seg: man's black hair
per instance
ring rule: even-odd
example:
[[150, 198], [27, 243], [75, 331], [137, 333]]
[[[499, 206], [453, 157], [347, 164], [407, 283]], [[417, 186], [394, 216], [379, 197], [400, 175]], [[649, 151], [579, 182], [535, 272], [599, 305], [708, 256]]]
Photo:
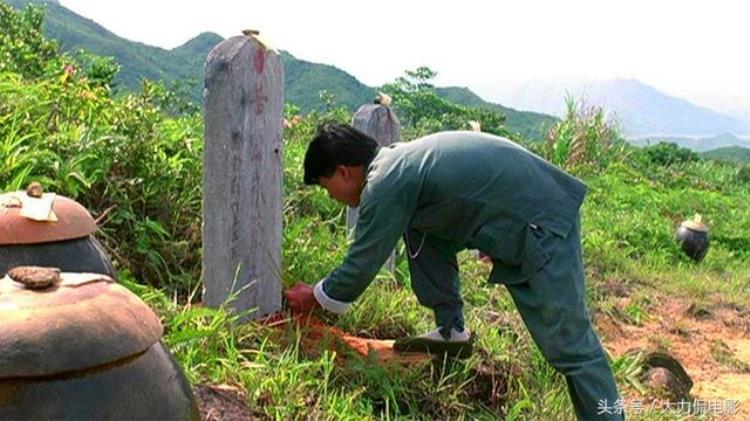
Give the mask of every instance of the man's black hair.
[[355, 166], [362, 165], [366, 167], [372, 160], [377, 152], [378, 144], [373, 138], [347, 124], [328, 123], [321, 126], [307, 149], [304, 162], [304, 183], [308, 185], [319, 184], [319, 177], [329, 177], [333, 175], [338, 165]]

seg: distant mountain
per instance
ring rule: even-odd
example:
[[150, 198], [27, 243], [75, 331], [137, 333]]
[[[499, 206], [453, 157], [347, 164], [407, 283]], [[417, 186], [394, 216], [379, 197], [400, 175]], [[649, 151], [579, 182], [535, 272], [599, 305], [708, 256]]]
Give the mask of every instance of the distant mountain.
[[[127, 90], [139, 90], [141, 79], [179, 81], [192, 85], [192, 99], [198, 102], [202, 100], [205, 59], [210, 51], [225, 38], [213, 33], [203, 33], [176, 48], [168, 50], [131, 41], [120, 37], [93, 21], [77, 14], [54, 1], [46, 0], [5, 0], [12, 6], [18, 8], [24, 7], [29, 3], [46, 4], [45, 30], [46, 35], [59, 41], [62, 50], [68, 52], [84, 49], [95, 54], [114, 57], [122, 68], [115, 81]], [[337, 104], [353, 108], [374, 99], [375, 91], [361, 83], [350, 75], [334, 67], [298, 60], [288, 53], [281, 51], [286, 80], [285, 89], [287, 102], [300, 106], [302, 110], [309, 111], [322, 105], [319, 96], [319, 91], [326, 90], [333, 94]]]
[[531, 110], [561, 116], [565, 111], [565, 98], [567, 93], [578, 99], [583, 99], [586, 104], [599, 106], [608, 111], [619, 123], [624, 135], [629, 138], [652, 136], [692, 137], [701, 136], [711, 136], [723, 133], [742, 135], [750, 133], [750, 123], [693, 104], [685, 100], [667, 95], [634, 79], [617, 79], [602, 81], [554, 82], [531, 82], [517, 87], [500, 96], [504, 102], [518, 109]]
[[725, 147], [716, 149], [699, 154], [704, 158], [724, 161], [750, 163], [750, 147], [730, 146], [732, 147]]
[[[141, 79], [187, 82], [192, 85], [192, 98], [198, 102], [202, 101], [203, 79], [205, 60], [210, 50], [224, 39], [215, 33], [203, 33], [176, 48], [169, 50], [151, 46], [121, 38], [95, 22], [73, 12], [53, 0], [4, 0], [15, 8], [25, 7], [30, 2], [46, 5], [45, 31], [48, 36], [59, 41], [63, 51], [73, 52], [81, 48], [99, 55], [112, 57], [122, 66], [116, 81], [120, 87], [129, 90], [139, 90]], [[376, 94], [375, 89], [367, 86], [351, 75], [331, 65], [314, 63], [298, 59], [288, 52], [280, 51], [285, 72], [285, 92], [286, 102], [296, 105], [304, 112], [323, 108], [320, 91], [326, 91], [333, 95], [336, 104], [354, 111], [362, 104], [371, 102]], [[521, 112], [496, 104], [488, 103], [466, 88], [439, 88], [439, 94], [452, 101], [464, 105], [487, 107], [502, 112], [507, 116], [506, 125], [510, 130], [531, 138], [543, 138], [548, 127], [554, 124], [555, 118], [541, 114]]]
[[127, 40], [116, 35], [95, 22], [79, 15], [61, 5], [57, 1], [41, 0], [4, 0], [14, 8], [21, 8], [30, 3], [46, 5], [47, 10], [45, 21], [45, 32], [48, 37], [58, 40], [63, 51], [72, 52], [83, 49], [98, 55], [114, 57], [121, 66], [121, 70], [115, 81], [123, 88], [130, 90], [139, 89], [141, 79], [176, 81], [177, 80], [194, 82], [193, 94], [196, 99], [202, 95], [202, 77], [196, 77], [202, 75], [205, 57], [213, 46], [222, 39], [218, 34], [205, 33], [172, 50], [167, 50]]
[[370, 88], [349, 74], [333, 66], [299, 60], [287, 52], [281, 52], [285, 75], [285, 93], [286, 101], [295, 105], [305, 112], [320, 108], [322, 104], [320, 97], [320, 91], [327, 91], [333, 95], [337, 105], [342, 105], [353, 111], [363, 104], [372, 102], [376, 95], [374, 88]]
[[640, 138], [632, 138], [628, 140], [635, 145], [643, 146], [655, 144], [661, 142], [666, 142], [675, 143], [679, 145], [693, 150], [699, 152], [704, 152], [726, 147], [735, 146], [750, 148], [750, 140], [741, 138], [727, 133], [715, 136], [691, 138], [687, 137], [653, 136], [648, 136]]
[[195, 55], [199, 56], [210, 51], [212, 49], [219, 43], [225, 39], [217, 34], [209, 32], [205, 32], [190, 40], [184, 44], [172, 50], [173, 53]]

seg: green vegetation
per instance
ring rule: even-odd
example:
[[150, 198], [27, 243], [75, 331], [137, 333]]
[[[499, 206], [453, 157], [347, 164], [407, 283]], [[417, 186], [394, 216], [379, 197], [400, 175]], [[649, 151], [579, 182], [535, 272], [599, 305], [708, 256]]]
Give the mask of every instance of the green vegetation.
[[481, 124], [482, 131], [513, 138], [515, 136], [503, 126], [505, 118], [503, 114], [483, 108], [462, 106], [444, 99], [439, 96], [431, 82], [437, 73], [426, 67], [421, 67], [415, 70], [405, 72], [405, 76], [397, 78], [394, 82], [381, 86], [381, 91], [391, 96], [396, 113], [399, 117], [404, 132], [401, 136], [405, 139], [412, 139], [430, 133], [446, 130], [470, 130], [468, 121], [475, 121]]
[[[119, 67], [114, 61], [90, 55], [66, 55], [42, 36], [40, 12], [34, 8], [19, 13], [0, 2], [0, 190], [17, 190], [38, 179], [47, 189], [77, 199], [101, 219], [100, 236], [116, 261], [124, 283], [158, 311], [165, 326], [165, 340], [193, 382], [235, 384], [247, 392], [248, 404], [255, 411], [277, 419], [469, 418], [486, 419], [571, 419], [572, 413], [563, 379], [547, 365], [524, 328], [505, 289], [485, 284], [490, 268], [466, 252], [460, 256], [467, 325], [478, 334], [477, 353], [466, 361], [427, 363], [408, 366], [380, 366], [337, 349], [312, 350], [302, 345], [303, 333], [253, 324], [239, 325], [225, 309], [207, 309], [197, 302], [200, 289], [202, 117], [195, 107], [161, 84], [144, 81], [136, 93], [114, 95], [111, 88]], [[600, 110], [581, 107], [572, 102], [567, 117], [553, 126], [546, 143], [533, 142], [514, 134], [516, 140], [585, 180], [590, 190], [583, 211], [584, 252], [589, 278], [589, 305], [596, 319], [604, 314], [631, 326], [641, 326], [657, 319], [665, 297], [688, 300], [706, 309], [750, 307], [750, 213], [746, 212], [750, 185], [748, 166], [702, 159], [670, 146], [639, 149], [624, 144]], [[322, 190], [302, 186], [302, 160], [309, 138], [323, 120], [350, 121], [350, 111], [330, 103], [326, 109], [310, 113], [285, 130], [283, 280], [286, 287], [301, 279], [311, 284], [324, 276], [344, 257], [347, 243], [344, 208], [329, 200]], [[327, 320], [350, 332], [371, 337], [394, 337], [432, 329], [432, 314], [419, 307], [409, 288], [406, 263], [401, 249], [394, 274], [382, 272], [349, 314]], [[430, 69], [419, 69], [384, 87], [396, 98], [407, 138], [433, 129], [464, 128], [468, 119], [480, 119], [485, 130], [504, 132], [502, 113], [457, 105], [439, 97], [429, 85]], [[702, 264], [691, 263], [673, 239], [676, 226], [698, 212], [711, 228], [711, 249]], [[617, 379], [625, 394], [639, 396], [645, 392], [639, 380], [637, 359], [627, 355], [611, 355]], [[713, 344], [714, 357], [738, 372], [747, 370], [724, 345]], [[299, 108], [288, 104], [285, 116], [297, 115]]]
[[606, 168], [611, 161], [622, 154], [626, 146], [613, 126], [605, 119], [603, 110], [587, 106], [582, 103], [577, 103], [573, 98], [567, 98], [567, 117], [550, 130], [543, 151], [544, 156], [551, 162], [562, 167], [573, 168], [582, 166]]
[[[678, 137], [670, 136], [648, 137], [631, 139], [632, 143], [643, 146], [654, 145], [660, 143], [674, 143], [686, 148], [696, 151], [704, 155], [711, 155], [714, 150], [725, 150], [725, 152], [736, 150], [738, 151], [747, 150], [750, 145], [750, 141], [738, 137], [728, 133], [713, 136], [694, 138]], [[731, 145], [740, 145], [738, 146], [729, 146]]]
[[715, 149], [701, 154], [702, 158], [726, 161], [742, 162], [750, 164], [750, 148], [747, 148], [736, 146], [724, 147]]
[[15, 41], [23, 53], [2, 55], [0, 68], [9, 69], [0, 73], [0, 186], [5, 190], [18, 190], [32, 179], [39, 180], [49, 189], [82, 201], [95, 214], [102, 214], [102, 234], [112, 253], [138, 270], [134, 271], [140, 279], [158, 286], [194, 282], [199, 272], [202, 131], [200, 114], [196, 113], [172, 118], [168, 113], [192, 109], [162, 86], [144, 81], [140, 93], [114, 97], [109, 86], [119, 67], [109, 60], [91, 56], [79, 60], [56, 53], [56, 44], [40, 40], [41, 11], [33, 7], [19, 14], [1, 3], [3, 36]]
[[139, 91], [142, 78], [155, 81], [163, 80], [170, 85], [176, 83], [186, 86], [189, 91], [190, 98], [193, 102], [200, 103], [202, 94], [202, 79], [204, 60], [208, 53], [222, 38], [216, 34], [208, 33], [201, 34], [183, 45], [172, 50], [167, 50], [129, 41], [119, 37], [92, 21], [76, 14], [55, 1], [39, 0], [5, 0], [8, 4], [20, 9], [29, 4], [36, 4], [45, 7], [47, 12], [44, 27], [46, 36], [58, 41], [63, 51], [73, 54], [82, 49], [101, 56], [114, 57], [123, 68], [114, 81], [115, 85], [129, 91]]
[[356, 110], [360, 105], [372, 102], [376, 94], [374, 89], [366, 86], [347, 73], [333, 66], [321, 64], [300, 60], [288, 53], [282, 51], [281, 55], [284, 67], [285, 77], [285, 96], [288, 102], [294, 104], [306, 113], [313, 110], [322, 111], [326, 102], [321, 96], [321, 92], [327, 93], [333, 101], [351, 111]]
[[698, 154], [686, 148], [681, 147], [674, 143], [659, 143], [655, 145], [644, 147], [643, 150], [647, 158], [652, 164], [659, 165], [671, 165], [681, 163], [694, 162], [699, 160]]
[[544, 114], [524, 111], [520, 111], [497, 104], [487, 102], [468, 89], [466, 88], [448, 87], [450, 88], [436, 88], [436, 91], [439, 96], [449, 101], [469, 107], [475, 107], [492, 111], [505, 115], [505, 125], [515, 136], [526, 139], [541, 140], [545, 138], [549, 129], [557, 123], [560, 119]]

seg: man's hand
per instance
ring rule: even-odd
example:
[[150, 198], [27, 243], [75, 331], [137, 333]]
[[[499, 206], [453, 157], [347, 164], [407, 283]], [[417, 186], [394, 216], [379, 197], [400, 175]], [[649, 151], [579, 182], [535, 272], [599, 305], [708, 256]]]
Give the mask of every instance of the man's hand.
[[288, 306], [294, 314], [308, 314], [315, 310], [319, 305], [313, 294], [313, 287], [304, 283], [298, 282], [295, 286], [286, 290], [285, 294]]

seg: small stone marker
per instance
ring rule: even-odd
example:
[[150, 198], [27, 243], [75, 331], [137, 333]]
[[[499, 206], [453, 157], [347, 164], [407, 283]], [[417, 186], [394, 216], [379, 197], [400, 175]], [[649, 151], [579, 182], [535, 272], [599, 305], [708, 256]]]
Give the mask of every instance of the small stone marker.
[[231, 307], [237, 311], [253, 310], [246, 318], [259, 318], [281, 309], [282, 167], [283, 97], [284, 75], [280, 55], [257, 37], [257, 31], [248, 30], [217, 45], [208, 55], [205, 71], [205, 131], [203, 193], [203, 303], [216, 308], [231, 299]]
[[[397, 116], [390, 107], [390, 97], [381, 93], [376, 99], [375, 103], [362, 105], [356, 112], [353, 117], [353, 127], [368, 135], [376, 140], [380, 146], [387, 146], [400, 140], [400, 123]], [[350, 232], [354, 229], [358, 216], [358, 208], [348, 207], [347, 214], [347, 227]], [[386, 267], [393, 272], [395, 265], [395, 252], [393, 252], [386, 263]]]

